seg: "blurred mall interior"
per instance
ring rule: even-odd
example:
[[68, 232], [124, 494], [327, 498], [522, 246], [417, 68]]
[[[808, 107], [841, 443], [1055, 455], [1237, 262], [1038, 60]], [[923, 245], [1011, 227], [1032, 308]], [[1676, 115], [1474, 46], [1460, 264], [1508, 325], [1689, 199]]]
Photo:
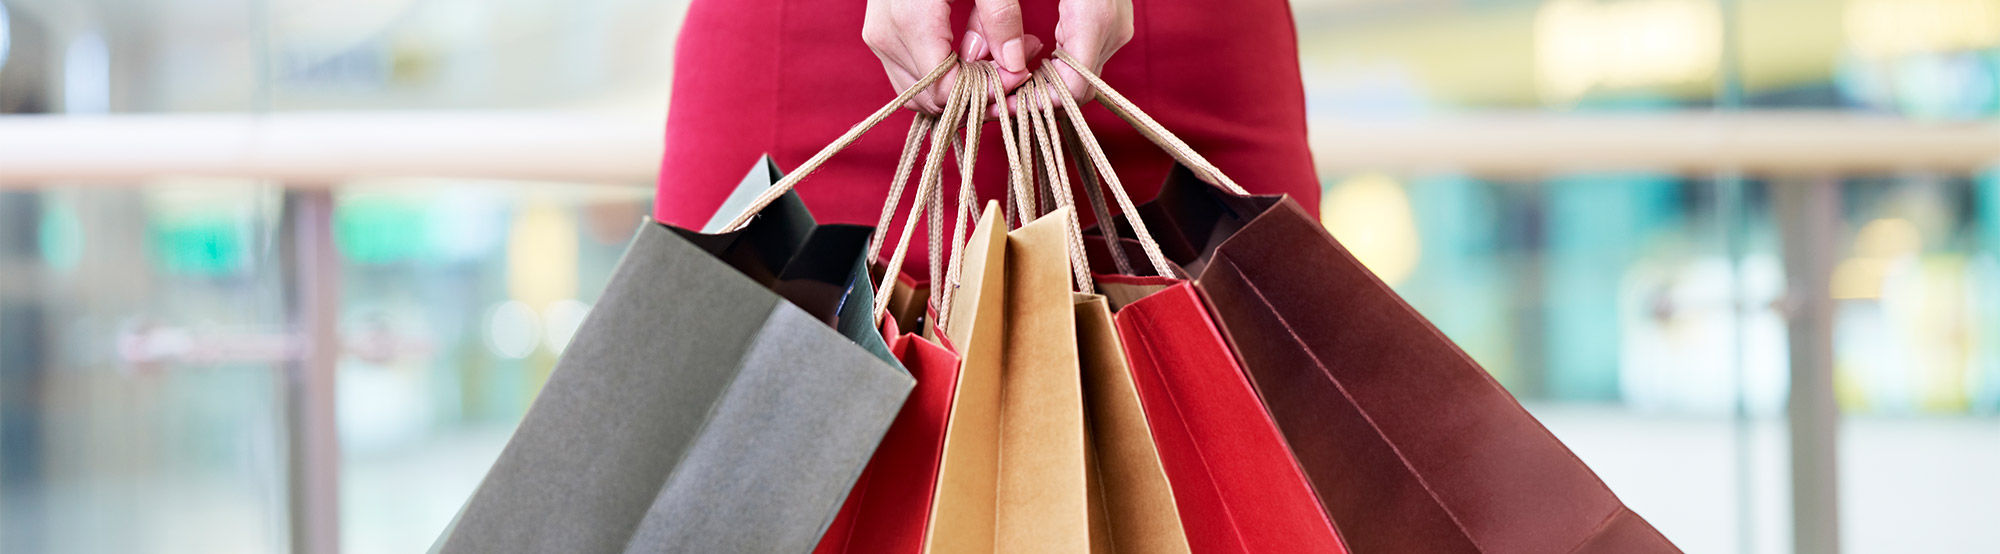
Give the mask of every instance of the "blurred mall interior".
[[[0, 552], [414, 552], [429, 546], [492, 461], [598, 292], [650, 199], [683, 0], [0, 0]], [[2000, 552], [2000, 178], [2000, 0], [1293, 0], [1327, 227], [1497, 377], [1637, 511], [1690, 552]]]

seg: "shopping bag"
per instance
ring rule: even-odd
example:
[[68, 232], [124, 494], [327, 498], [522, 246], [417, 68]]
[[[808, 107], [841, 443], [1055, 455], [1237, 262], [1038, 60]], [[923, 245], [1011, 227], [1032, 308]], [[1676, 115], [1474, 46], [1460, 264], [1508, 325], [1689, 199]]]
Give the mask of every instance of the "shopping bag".
[[[1153, 273], [1177, 274], [1160, 249], [1138, 241], [1099, 236], [1085, 244], [1096, 288], [1115, 311], [1116, 333], [1130, 367], [1122, 376], [1130, 383], [1145, 420], [1138, 434], [1151, 433], [1153, 454], [1166, 478], [1168, 500], [1176, 507], [1184, 538], [1178, 548], [1201, 552], [1344, 552], [1343, 543], [1276, 427], [1264, 409], [1190, 282]], [[1101, 182], [1127, 213], [1137, 212], [1073, 102], [1065, 93], [1051, 95], [1066, 107], [1071, 125], [1058, 125], [1077, 160], [1078, 173], [1100, 222], [1115, 222], [1098, 186]], [[1121, 472], [1126, 480], [1146, 472], [1128, 468]], [[1145, 259], [1149, 264], [1133, 264], [1132, 259]]]
[[939, 460], [959, 367], [958, 357], [947, 348], [931, 342], [914, 333], [901, 333], [894, 319], [885, 322], [882, 334], [889, 337], [889, 350], [916, 379], [916, 384], [834, 521], [815, 549], [819, 554], [920, 552], [937, 479]]
[[1171, 484], [1188, 545], [1195, 552], [1345, 552], [1343, 543], [1280, 433], [1271, 420], [1191, 283], [1174, 279], [1100, 274], [1097, 281], [1108, 297], [1132, 299], [1115, 312], [1118, 333], [1163, 466]]
[[1133, 233], [1149, 251], [1165, 251], [1167, 242], [1181, 244], [1181, 265], [1190, 273], [1259, 395], [1349, 547], [1364, 552], [1678, 552], [1672, 544], [1619, 501], [1601, 481], [1515, 401], [1497, 382], [1364, 266], [1291, 199], [1257, 199], [1064, 52], [1054, 54], [1097, 89], [1099, 101], [1181, 162], [1149, 210], [1137, 210], [1165, 240], [1144, 232]]
[[1489, 375], [1348, 252], [1313, 218], [1290, 199], [1243, 197], [1217, 190], [1184, 168], [1176, 168], [1157, 199], [1141, 211], [1163, 248], [1182, 257], [1244, 364], [1245, 371], [1349, 545], [1360, 552], [1672, 552], [1673, 545], [1631, 510]]
[[1190, 551], [1175, 499], [1128, 364], [1106, 296], [1094, 294], [1076, 294], [1075, 308], [1087, 420], [1088, 486], [1092, 553], [1184, 553]]
[[925, 551], [929, 552], [1080, 552], [1089, 548], [1081, 382], [1064, 223], [1068, 212], [1059, 210], [1009, 233], [1000, 225], [997, 203], [986, 204], [965, 247], [962, 273], [944, 329], [950, 343], [959, 349], [963, 363], [950, 419]]
[[[645, 221], [617, 266], [599, 302], [583, 322], [529, 412], [442, 542], [444, 552], [688, 552], [807, 551], [816, 544], [914, 385], [872, 326], [872, 292], [862, 262], [868, 228], [815, 224], [794, 196], [771, 204], [740, 232], [705, 234]], [[768, 185], [776, 169], [760, 164], [743, 186]]]

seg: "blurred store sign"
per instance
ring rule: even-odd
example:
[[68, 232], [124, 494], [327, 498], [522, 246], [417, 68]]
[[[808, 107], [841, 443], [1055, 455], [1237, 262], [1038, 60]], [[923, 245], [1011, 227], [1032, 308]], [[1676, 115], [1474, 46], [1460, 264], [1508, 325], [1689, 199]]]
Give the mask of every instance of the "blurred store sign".
[[[206, 367], [241, 364], [259, 365], [292, 362], [304, 358], [307, 339], [299, 334], [258, 327], [180, 326], [164, 324], [141, 316], [128, 321], [115, 337], [113, 348], [122, 367], [141, 373], [152, 373], [179, 367]], [[400, 362], [423, 361], [437, 351], [436, 345], [427, 337], [378, 326], [348, 329], [342, 339], [343, 355], [351, 360], [373, 366], [385, 366]]]
[[1534, 22], [1537, 86], [1546, 100], [1565, 104], [1595, 90], [1629, 88], [1706, 81], [1715, 75], [1722, 48], [1722, 16], [1714, 0], [1628, 0], [1613, 2], [1590, 0], [1553, 0], [1543, 4]]
[[245, 328], [198, 329], [165, 325], [141, 318], [133, 321], [117, 335], [115, 348], [119, 359], [125, 366], [143, 373], [157, 372], [173, 365], [267, 364], [297, 360], [303, 355], [306, 344], [304, 339], [292, 333], [275, 333], [265, 330]]

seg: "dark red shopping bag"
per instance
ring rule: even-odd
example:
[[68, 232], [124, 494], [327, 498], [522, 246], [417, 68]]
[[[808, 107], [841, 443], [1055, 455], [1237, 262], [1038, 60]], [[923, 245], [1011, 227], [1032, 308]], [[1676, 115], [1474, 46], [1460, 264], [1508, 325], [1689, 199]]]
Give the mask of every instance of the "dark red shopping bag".
[[1273, 424], [1191, 283], [1167, 278], [1099, 275], [1100, 290], [1113, 299], [1130, 301], [1115, 312], [1118, 331], [1193, 553], [1235, 552], [1345, 552], [1342, 542], [1281, 436]]
[[900, 333], [895, 318], [885, 318], [882, 330], [893, 356], [907, 368], [917, 383], [814, 552], [819, 554], [852, 553], [921, 553], [939, 467], [943, 441], [959, 370], [959, 357], [948, 348], [911, 333]]
[[1678, 552], [1671, 543], [1631, 510], [1489, 375], [1332, 238], [1316, 220], [1288, 198], [1240, 196], [1220, 191], [1178, 167], [1155, 200], [1139, 209], [1166, 255], [1187, 268], [1262, 400], [1348, 546], [1357, 552]]

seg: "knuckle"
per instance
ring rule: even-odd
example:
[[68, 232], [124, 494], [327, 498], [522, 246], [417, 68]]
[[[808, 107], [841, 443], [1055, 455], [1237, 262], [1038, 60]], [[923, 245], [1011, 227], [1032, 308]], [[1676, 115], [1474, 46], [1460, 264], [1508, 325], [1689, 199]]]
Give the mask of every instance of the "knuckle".
[[1128, 20], [1114, 26], [1109, 32], [1107, 37], [1109, 45], [1113, 47], [1120, 47], [1130, 42], [1133, 38], [1135, 34], [1134, 25]]
[[879, 52], [889, 43], [888, 34], [872, 27], [864, 27], [861, 36], [864, 43], [868, 45], [873, 49]]
[[982, 3], [980, 7], [987, 15], [989, 19], [1004, 22], [1019, 22], [1022, 17], [1022, 8], [1017, 0], [993, 0]]

